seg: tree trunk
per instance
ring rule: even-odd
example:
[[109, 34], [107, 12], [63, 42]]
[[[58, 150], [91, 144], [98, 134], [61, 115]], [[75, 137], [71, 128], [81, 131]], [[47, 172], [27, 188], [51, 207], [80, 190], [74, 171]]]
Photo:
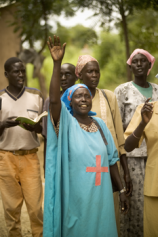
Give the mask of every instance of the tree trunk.
[[[127, 24], [125, 13], [124, 10], [123, 1], [121, 1], [120, 12], [122, 19], [122, 26], [124, 34], [125, 43], [126, 53], [126, 59], [127, 61], [130, 56], [130, 52], [129, 43], [128, 35]], [[128, 65], [127, 66], [127, 75], [128, 81], [131, 81], [132, 79], [132, 74]]]
[[45, 83], [45, 78], [43, 74], [39, 72], [37, 76], [38, 76], [40, 87], [41, 92], [44, 99], [44, 101], [47, 97], [47, 91]]

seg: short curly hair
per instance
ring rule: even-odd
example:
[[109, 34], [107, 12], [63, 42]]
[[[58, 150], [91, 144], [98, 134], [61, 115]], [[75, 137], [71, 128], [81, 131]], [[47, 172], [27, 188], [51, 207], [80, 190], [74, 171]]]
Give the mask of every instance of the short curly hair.
[[10, 71], [11, 67], [11, 65], [18, 62], [22, 62], [19, 58], [15, 57], [13, 57], [9, 58], [5, 63], [4, 66], [4, 70], [8, 72]]

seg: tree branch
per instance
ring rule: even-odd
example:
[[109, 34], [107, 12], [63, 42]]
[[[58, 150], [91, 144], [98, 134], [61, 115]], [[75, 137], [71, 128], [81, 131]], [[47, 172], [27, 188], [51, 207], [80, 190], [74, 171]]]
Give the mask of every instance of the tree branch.
[[45, 23], [44, 27], [45, 25], [45, 31], [44, 29], [45, 35], [43, 45], [41, 49], [39, 50], [38, 54], [41, 54], [45, 47], [47, 43], [48, 35], [48, 30], [47, 17], [45, 9], [44, 1], [42, 0], [41, 0], [41, 4], [43, 7], [43, 14]]

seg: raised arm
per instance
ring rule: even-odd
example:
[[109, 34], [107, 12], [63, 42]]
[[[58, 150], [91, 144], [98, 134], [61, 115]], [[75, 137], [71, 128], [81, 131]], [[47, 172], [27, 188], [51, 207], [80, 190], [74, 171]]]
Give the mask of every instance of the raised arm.
[[59, 37], [54, 36], [54, 44], [52, 41], [51, 37], [49, 37], [49, 41], [47, 42], [49, 49], [50, 53], [54, 63], [53, 72], [50, 84], [49, 94], [50, 102], [50, 112], [53, 118], [55, 125], [58, 121], [60, 116], [61, 107], [60, 94], [60, 73], [62, 60], [65, 52], [66, 43], [63, 44], [63, 47], [61, 47], [60, 41]]
[[[133, 150], [138, 147], [138, 144], [141, 137], [146, 126], [150, 120], [152, 116], [153, 112], [153, 107], [152, 103], [148, 103], [151, 98], [148, 98], [145, 103], [141, 110], [141, 115], [142, 119], [138, 126], [137, 127], [133, 132], [131, 135], [129, 135], [125, 142], [125, 149], [127, 152], [131, 152]], [[128, 128], [127, 129], [128, 131]]]

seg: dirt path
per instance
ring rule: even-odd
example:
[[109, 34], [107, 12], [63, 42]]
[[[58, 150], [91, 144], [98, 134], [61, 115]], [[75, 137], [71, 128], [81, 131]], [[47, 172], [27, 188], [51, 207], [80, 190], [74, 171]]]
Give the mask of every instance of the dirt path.
[[[26, 207], [25, 203], [24, 203], [22, 208], [21, 223], [22, 229], [22, 233], [23, 237], [32, 237], [30, 226], [29, 218]], [[0, 196], [0, 237], [7, 237], [7, 231], [5, 222], [4, 217], [4, 213], [2, 204], [1, 195]], [[43, 142], [42, 137], [40, 137], [41, 143], [41, 145], [38, 152], [38, 156], [40, 161], [41, 168], [42, 182], [44, 188], [44, 181], [43, 164]]]

